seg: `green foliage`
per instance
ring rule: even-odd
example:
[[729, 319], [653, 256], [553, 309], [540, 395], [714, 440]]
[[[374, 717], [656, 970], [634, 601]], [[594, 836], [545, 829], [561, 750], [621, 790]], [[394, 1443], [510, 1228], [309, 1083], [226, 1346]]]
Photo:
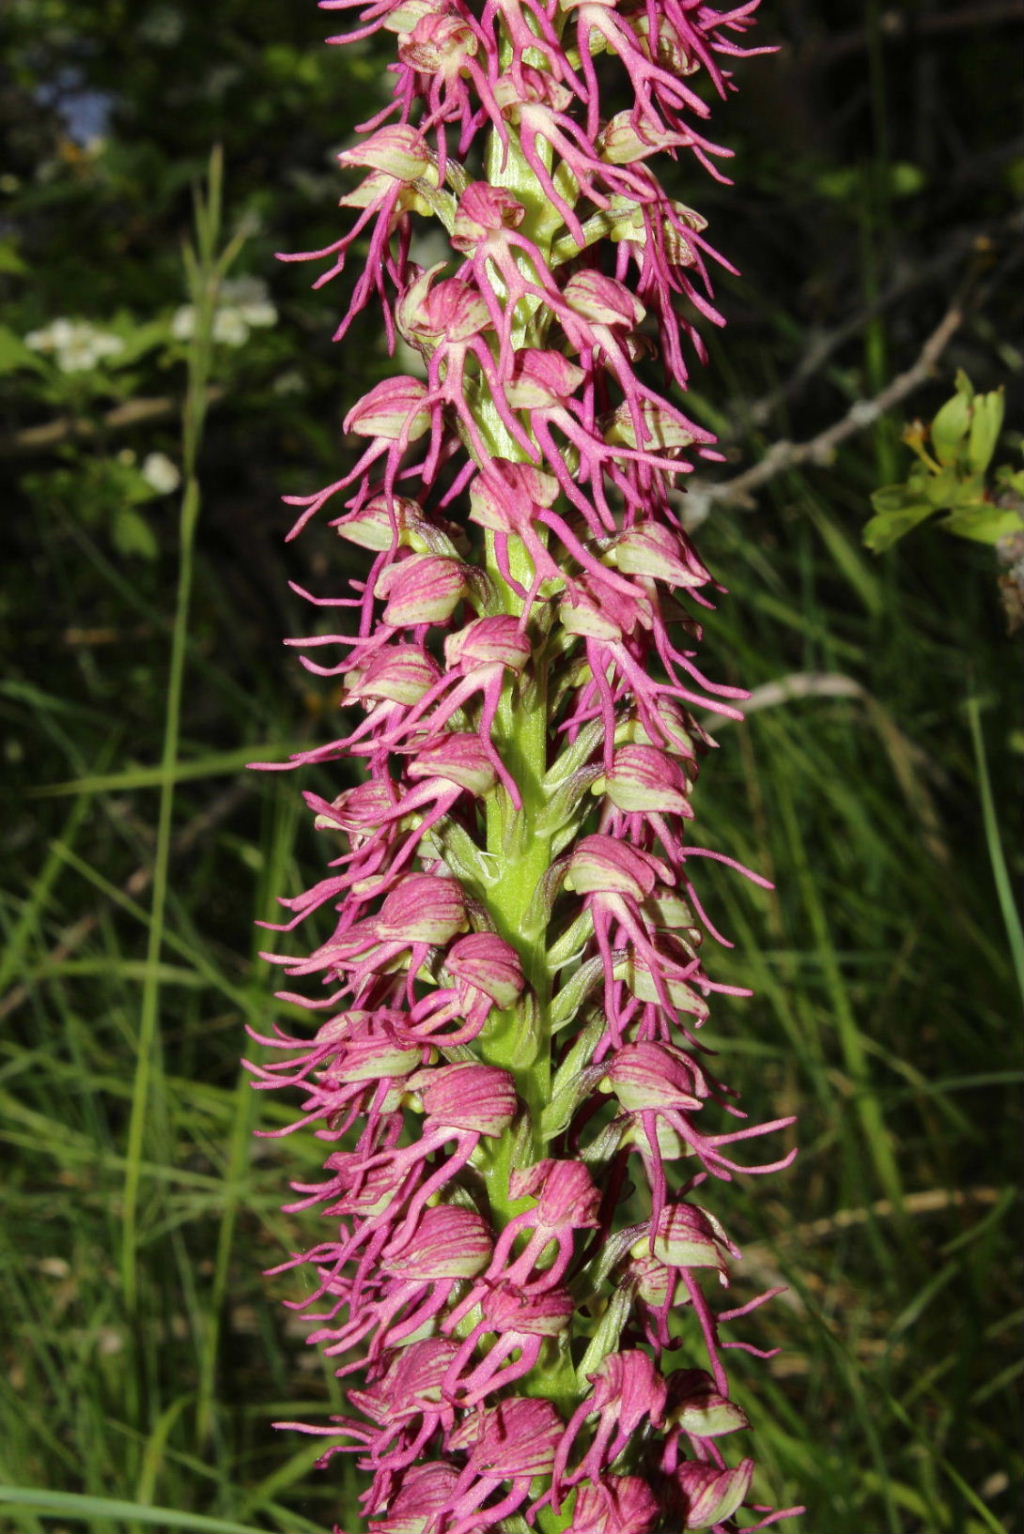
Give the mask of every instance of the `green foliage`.
[[939, 525], [949, 533], [991, 546], [1024, 531], [1024, 472], [1005, 464], [990, 470], [1004, 420], [1004, 388], [978, 394], [963, 370], [957, 372], [955, 395], [941, 406], [929, 426], [918, 421], [904, 431], [903, 439], [916, 456], [905, 482], [883, 487], [870, 496], [875, 515], [864, 528], [864, 543], [876, 553], [884, 552], [922, 522], [945, 511]]

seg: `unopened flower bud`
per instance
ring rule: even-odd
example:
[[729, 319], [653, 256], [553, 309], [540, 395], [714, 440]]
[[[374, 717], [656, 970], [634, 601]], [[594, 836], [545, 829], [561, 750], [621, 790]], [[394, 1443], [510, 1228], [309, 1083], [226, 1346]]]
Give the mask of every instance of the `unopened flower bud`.
[[679, 146], [684, 140], [681, 134], [668, 130], [659, 130], [649, 122], [639, 123], [634, 112], [622, 111], [611, 118], [600, 135], [599, 144], [602, 157], [613, 165], [630, 165], [659, 151]]
[[526, 209], [509, 190], [482, 182], [473, 182], [466, 188], [459, 201], [451, 243], [456, 250], [462, 252], [471, 251], [490, 234], [505, 229], [516, 229], [526, 216]]
[[651, 1041], [640, 1041], [623, 1045], [616, 1053], [608, 1069], [607, 1076], [620, 1103], [627, 1112], [642, 1112], [649, 1109], [668, 1108], [684, 1112], [701, 1108], [701, 1097], [694, 1094], [694, 1072], [686, 1056], [672, 1047]]
[[741, 1408], [718, 1391], [711, 1376], [703, 1369], [673, 1371], [669, 1379], [671, 1404], [668, 1419], [695, 1437], [708, 1438], [720, 1436], [749, 1427], [749, 1420]]
[[561, 352], [524, 347], [515, 353], [512, 376], [506, 387], [506, 396], [512, 408], [528, 410], [546, 408], [564, 403], [578, 390], [585, 380], [585, 373]]
[[[720, 1228], [706, 1211], [691, 1204], [681, 1202], [669, 1205], [662, 1211], [655, 1234], [653, 1256], [668, 1266], [678, 1268], [713, 1267], [724, 1273], [726, 1267], [726, 1256]], [[646, 1241], [641, 1245], [646, 1249]]]
[[618, 538], [606, 555], [607, 562], [624, 573], [641, 575], [662, 581], [671, 586], [701, 586], [709, 580], [708, 573], [700, 563], [690, 555], [682, 539], [671, 528], [659, 523], [647, 522], [629, 529]]
[[650, 1534], [659, 1518], [661, 1510], [653, 1492], [646, 1482], [635, 1476], [604, 1475], [598, 1483], [580, 1485], [573, 1511], [572, 1534]]
[[479, 49], [479, 41], [469, 26], [457, 16], [440, 14], [435, 11], [420, 17], [399, 45], [399, 58], [410, 68], [425, 74], [443, 73], [458, 68], [462, 61], [475, 56]]
[[446, 1463], [430, 1461], [412, 1466], [403, 1474], [399, 1488], [389, 1503], [385, 1516], [374, 1520], [375, 1534], [429, 1534], [437, 1525], [437, 1520], [451, 1505], [458, 1479], [458, 1473]]
[[418, 503], [407, 498], [395, 496], [389, 500], [382, 495], [372, 498], [358, 509], [336, 520], [334, 526], [338, 536], [358, 546], [378, 552], [393, 548], [397, 528], [400, 543], [405, 544], [412, 529], [424, 521], [422, 510]]

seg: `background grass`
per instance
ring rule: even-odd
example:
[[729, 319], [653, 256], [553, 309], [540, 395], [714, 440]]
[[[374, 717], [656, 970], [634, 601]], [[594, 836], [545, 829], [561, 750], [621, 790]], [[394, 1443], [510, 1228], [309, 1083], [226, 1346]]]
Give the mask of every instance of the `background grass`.
[[[53, 458], [16, 438], [68, 406], [20, 387], [2, 395], [11, 495], [3, 618], [12, 663], [0, 688], [6, 754], [0, 1100], [6, 1166], [0, 1252], [5, 1364], [0, 1384], [0, 1524], [30, 1534], [84, 1523], [101, 1534], [146, 1528], [311, 1530], [355, 1525], [356, 1474], [342, 1458], [315, 1474], [316, 1447], [269, 1424], [340, 1409], [338, 1386], [274, 1298], [295, 1293], [288, 1277], [260, 1277], [311, 1232], [277, 1207], [319, 1160], [311, 1141], [252, 1138], [289, 1122], [288, 1107], [251, 1092], [238, 1063], [246, 1037], [282, 1015], [253, 924], [319, 869], [295, 778], [240, 772], [328, 729], [332, 697], [306, 688], [278, 641], [303, 626], [285, 577], [322, 582], [343, 572], [327, 536], [284, 554], [278, 493], [321, 481], [339, 459], [329, 422], [385, 362], [369, 330], [339, 357], [324, 342], [343, 292], [312, 300], [292, 272], [272, 279], [285, 321], [261, 351], [212, 363], [222, 391], [198, 455], [203, 496], [187, 602], [175, 519], [152, 513], [156, 557], [132, 562], [113, 544], [102, 495], [85, 509], [44, 489]], [[757, 999], [718, 1005], [712, 1034], [754, 1117], [800, 1111], [800, 1160], [785, 1177], [737, 1184], [722, 1199], [752, 1282], [789, 1285], [750, 1330], [779, 1356], [766, 1365], [734, 1353], [737, 1387], [755, 1422], [765, 1500], [806, 1502], [792, 1534], [1019, 1534], [1022, 1279], [1019, 1260], [1020, 1012], [1008, 887], [1019, 881], [1020, 653], [1006, 638], [989, 554], [924, 531], [879, 562], [858, 544], [870, 490], [902, 464], [897, 419], [851, 441], [832, 465], [776, 476], [749, 510], [717, 505], [696, 538], [730, 593], [708, 626], [709, 673], [756, 689], [748, 724], [722, 728], [697, 797], [703, 836], [777, 880], [770, 896], [708, 866], [708, 900], [737, 946], [712, 960], [716, 976], [753, 986]], [[928, 31], [941, 6], [894, 11], [922, 28], [913, 48], [852, 2], [823, 16], [794, 3], [766, 18], [789, 51], [751, 65], [722, 131], [740, 148], [739, 189], [686, 187], [747, 275], [722, 288], [731, 326], [698, 379], [698, 406], [721, 431], [737, 470], [782, 436], [804, 440], [911, 362], [953, 291], [980, 265], [988, 288], [943, 359], [946, 372], [906, 410], [934, 409], [959, 364], [984, 388], [1005, 382], [1020, 419], [1019, 313], [1004, 272], [1006, 221], [1021, 170], [1000, 24]], [[249, 215], [244, 267], [267, 273], [271, 245], [303, 245], [334, 228], [322, 149], [364, 111], [378, 62], [313, 53], [319, 19], [223, 2], [185, 18], [162, 62], [170, 93], [236, 61], [242, 81], [201, 97], [179, 122], [154, 111], [150, 57], [128, 70], [106, 6], [53, 7], [51, 32], [29, 49], [30, 6], [12, 9], [20, 163], [9, 222], [33, 277], [12, 276], [23, 330], [57, 312], [103, 313], [115, 258], [131, 303], [181, 301], [179, 242], [192, 217], [182, 191], [217, 136], [227, 141], [227, 232]], [[62, 45], [97, 89], [120, 91], [106, 149], [83, 172], [33, 92], [59, 61]], [[173, 452], [188, 374], [170, 353], [128, 391], [169, 397], [160, 422], [76, 443], [61, 460], [78, 478], [124, 446]], [[121, 221], [97, 221], [94, 257], [76, 263], [75, 209], [100, 206]], [[182, 664], [180, 739], [169, 743], [167, 685], [175, 634]], [[282, 368], [298, 371], [305, 394], [274, 390]], [[337, 793], [338, 781], [310, 771], [300, 786]], [[110, 402], [99, 396], [77, 408], [90, 421]]]

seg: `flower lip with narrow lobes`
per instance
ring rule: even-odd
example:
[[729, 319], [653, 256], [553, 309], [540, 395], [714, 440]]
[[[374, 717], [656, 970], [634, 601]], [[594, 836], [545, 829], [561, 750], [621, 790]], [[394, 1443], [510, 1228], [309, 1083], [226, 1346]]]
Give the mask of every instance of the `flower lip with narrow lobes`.
[[[649, 1356], [640, 1349], [609, 1353], [595, 1371], [587, 1376], [593, 1387], [571, 1418], [556, 1455], [554, 1486], [573, 1485], [585, 1477], [599, 1484], [604, 1470], [615, 1461], [644, 1423], [657, 1428], [663, 1425], [667, 1393], [665, 1381]], [[567, 1465], [575, 1440], [583, 1425], [592, 1417], [598, 1418], [595, 1434], [578, 1468], [568, 1473]]]
[[462, 194], [457, 209], [451, 242], [456, 251], [466, 251], [474, 248], [490, 234], [519, 227], [526, 216], [526, 208], [506, 189], [478, 181], [470, 184]]

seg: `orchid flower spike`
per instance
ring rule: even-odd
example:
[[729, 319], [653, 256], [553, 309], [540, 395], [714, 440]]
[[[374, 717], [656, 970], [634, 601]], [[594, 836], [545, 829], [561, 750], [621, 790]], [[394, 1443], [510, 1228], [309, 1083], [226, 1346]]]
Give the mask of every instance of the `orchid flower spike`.
[[[720, 591], [676, 512], [686, 476], [715, 443], [686, 406], [688, 369], [706, 357], [699, 325], [723, 323], [709, 285], [716, 254], [700, 213], [669, 196], [658, 177], [666, 156], [720, 178], [727, 152], [708, 135], [712, 103], [729, 92], [759, 0], [720, 9], [696, 0], [320, 0], [324, 10], [351, 12], [334, 44], [393, 33], [392, 98], [340, 156], [351, 223], [330, 246], [284, 259], [322, 262], [321, 286], [366, 252], [336, 335], [376, 301], [391, 354], [402, 341], [403, 366], [348, 406], [337, 479], [298, 498], [292, 537], [324, 520], [360, 564], [303, 596], [338, 628], [293, 641], [310, 673], [334, 679], [349, 715], [341, 738], [296, 755], [292, 767], [350, 765], [333, 791], [306, 794], [331, 865], [308, 891], [283, 898], [289, 935], [318, 912], [320, 942], [269, 957], [306, 990], [283, 992], [318, 1022], [308, 1039], [280, 1029], [259, 1041], [275, 1053], [251, 1066], [257, 1087], [299, 1091], [295, 1125], [326, 1144], [324, 1181], [296, 1184], [289, 1212], [322, 1221], [311, 1242], [277, 1270], [306, 1270], [306, 1296], [290, 1303], [348, 1388], [346, 1415], [293, 1427], [323, 1440], [322, 1466], [350, 1452], [365, 1476], [364, 1525], [376, 1534], [658, 1534], [763, 1528], [788, 1515], [753, 1502], [754, 1458], [731, 1442], [751, 1425], [729, 1390], [727, 1350], [754, 1347], [730, 1329], [775, 1292], [726, 1303], [738, 1251], [721, 1222], [734, 1176], [778, 1172], [794, 1159], [789, 1117], [752, 1125], [709, 1066], [699, 1033], [724, 985], [708, 967], [700, 871], [715, 854], [695, 835], [695, 790], [715, 715], [738, 718], [744, 693], [704, 674], [700, 622]], [[417, 264], [422, 235], [449, 248], [433, 266]]]

